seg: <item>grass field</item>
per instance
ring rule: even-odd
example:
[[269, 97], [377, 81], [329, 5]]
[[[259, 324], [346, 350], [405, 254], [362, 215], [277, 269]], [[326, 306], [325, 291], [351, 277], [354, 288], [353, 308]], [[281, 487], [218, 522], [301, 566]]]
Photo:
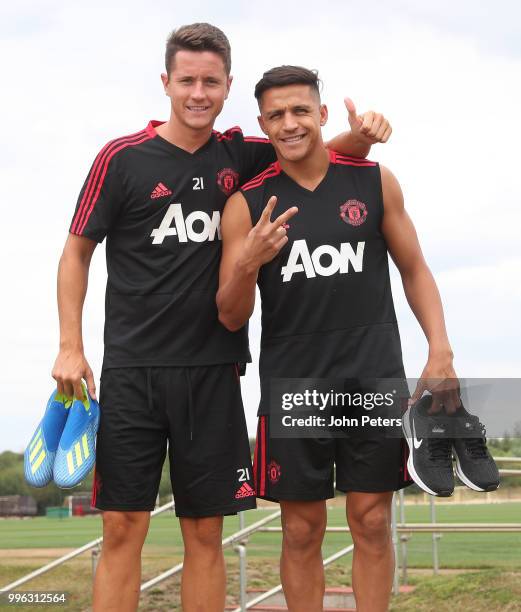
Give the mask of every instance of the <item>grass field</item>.
[[[30, 519], [6, 519], [0, 521], [0, 549], [75, 548], [101, 535], [101, 516], [89, 516], [64, 519], [52, 519], [41, 517]], [[449, 568], [489, 568], [500, 567], [521, 570], [521, 533], [443, 534], [439, 543], [441, 566]], [[481, 522], [502, 523], [521, 522], [521, 503], [462, 505], [438, 505], [436, 510], [438, 522]], [[151, 551], [178, 558], [182, 557], [182, 541], [178, 522], [169, 511], [153, 519], [145, 547]], [[429, 567], [432, 563], [430, 534], [413, 534], [408, 544], [409, 565], [416, 567]], [[257, 533], [249, 540], [248, 556], [277, 557], [280, 546], [280, 533]], [[348, 533], [325, 534], [324, 555], [328, 556], [351, 541]], [[406, 513], [406, 522], [430, 522], [429, 506], [407, 506]], [[331, 508], [328, 514], [328, 525], [341, 526], [345, 524], [343, 508]], [[246, 524], [250, 524], [269, 514], [273, 509], [264, 509], [246, 513]], [[225, 536], [239, 529], [238, 517], [225, 517]], [[277, 520], [272, 526], [281, 525]]]
[[[428, 571], [411, 573], [411, 583], [418, 582], [417, 592], [395, 601], [392, 610], [433, 610], [448, 604], [448, 598], [462, 610], [521, 610], [521, 590], [516, 585], [521, 584], [521, 533], [499, 534], [444, 534], [438, 544], [440, 564], [450, 576], [431, 578]], [[80, 546], [101, 535], [101, 520], [99, 516], [61, 519], [0, 519], [0, 587], [51, 560], [69, 549]], [[153, 519], [143, 554], [143, 578], [148, 579], [182, 560], [182, 542], [178, 522], [172, 513], [166, 513]], [[63, 589], [70, 592], [75, 610], [88, 609], [88, 601], [92, 580], [90, 553], [86, 554], [28, 584], [24, 589]], [[251, 537], [248, 546], [248, 585], [267, 587], [278, 584], [278, 560], [281, 537], [279, 533], [257, 533]], [[521, 502], [500, 504], [436, 505], [438, 522], [521, 522]], [[177, 610], [177, 577], [147, 593], [140, 610]], [[430, 534], [413, 534], [408, 543], [408, 566], [415, 568], [432, 568], [432, 540]], [[328, 584], [350, 584], [351, 557], [347, 556], [326, 570]], [[323, 551], [325, 557], [352, 542], [348, 533], [326, 534]], [[228, 566], [230, 601], [237, 592], [237, 556], [231, 549], [225, 553]], [[406, 522], [430, 522], [429, 507], [416, 505], [406, 507]], [[345, 524], [343, 507], [329, 509], [329, 526], [341, 526]], [[246, 523], [250, 524], [274, 511], [275, 507], [246, 513]], [[225, 536], [239, 529], [238, 517], [226, 517], [225, 522]], [[488, 607], [469, 604], [475, 591], [480, 591], [482, 600]], [[436, 607], [424, 607], [423, 602], [437, 602]], [[485, 570], [476, 574], [468, 573], [471, 569]], [[271, 526], [281, 525], [277, 519]], [[475, 585], [469, 592], [468, 585]]]

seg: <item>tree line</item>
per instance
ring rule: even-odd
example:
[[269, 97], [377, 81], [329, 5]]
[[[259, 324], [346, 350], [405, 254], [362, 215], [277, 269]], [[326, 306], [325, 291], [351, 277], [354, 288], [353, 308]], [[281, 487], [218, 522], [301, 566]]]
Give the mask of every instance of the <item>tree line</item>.
[[[65, 498], [73, 493], [90, 492], [92, 488], [93, 472], [77, 487], [72, 490], [62, 490], [52, 483], [40, 489], [29, 486], [25, 481], [23, 466], [23, 454], [5, 450], [0, 456], [0, 496], [13, 495], [28, 495], [33, 497], [37, 502], [39, 514], [44, 514], [47, 507], [52, 506], [61, 506], [64, 502]], [[493, 439], [488, 441], [489, 448], [492, 455], [497, 456], [521, 456], [521, 431], [516, 431], [514, 436], [505, 435], [503, 439]], [[162, 503], [169, 501], [171, 494], [171, 490], [168, 455], [163, 468], [160, 484], [159, 494]], [[521, 486], [521, 477], [514, 476], [502, 478], [501, 487], [516, 486]], [[413, 493], [415, 488], [410, 486], [406, 492]], [[250, 444], [253, 452], [254, 441], [252, 440]]]

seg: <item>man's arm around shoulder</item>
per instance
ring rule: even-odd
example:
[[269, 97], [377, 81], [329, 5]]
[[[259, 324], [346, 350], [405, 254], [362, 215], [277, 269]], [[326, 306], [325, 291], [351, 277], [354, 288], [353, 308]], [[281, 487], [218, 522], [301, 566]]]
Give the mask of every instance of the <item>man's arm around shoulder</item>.
[[352, 131], [339, 134], [325, 144], [327, 148], [338, 152], [342, 154], [347, 155], [364, 158], [369, 154], [372, 145], [378, 143], [386, 143], [392, 133], [392, 129], [388, 120], [380, 113], [369, 111], [361, 115], [357, 115], [356, 108], [353, 102], [349, 97], [344, 100], [348, 114], [348, 120]]

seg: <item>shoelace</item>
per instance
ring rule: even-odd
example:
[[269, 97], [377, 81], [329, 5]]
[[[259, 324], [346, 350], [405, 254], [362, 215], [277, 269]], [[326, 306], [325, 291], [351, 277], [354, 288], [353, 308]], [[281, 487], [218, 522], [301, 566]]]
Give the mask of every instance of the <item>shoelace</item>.
[[[486, 428], [482, 423], [478, 421], [477, 426], [479, 428], [478, 437], [472, 438], [465, 438], [465, 444], [470, 455], [476, 458], [486, 458], [488, 455], [486, 443]], [[468, 428], [470, 430], [475, 430], [477, 427], [471, 424]]]
[[450, 440], [443, 438], [428, 438], [428, 444], [429, 458], [434, 461], [439, 461], [443, 462], [450, 459], [451, 449]]
[[[451, 446], [450, 439], [438, 437], [429, 437], [427, 442], [429, 454], [429, 458], [434, 461], [444, 462], [450, 459], [451, 453]], [[446, 431], [446, 427], [438, 422], [436, 422], [432, 428], [432, 433], [443, 433]]]

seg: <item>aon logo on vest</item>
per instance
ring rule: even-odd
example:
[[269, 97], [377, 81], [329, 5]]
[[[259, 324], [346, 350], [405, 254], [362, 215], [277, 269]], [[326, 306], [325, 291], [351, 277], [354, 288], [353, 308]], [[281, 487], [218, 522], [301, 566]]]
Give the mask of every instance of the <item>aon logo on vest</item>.
[[284, 282], [289, 282], [294, 274], [304, 272], [307, 278], [313, 278], [317, 276], [330, 276], [337, 273], [343, 274], [348, 273], [350, 263], [354, 272], [361, 272], [363, 268], [363, 258], [365, 242], [357, 242], [355, 251], [350, 243], [341, 243], [340, 250], [330, 245], [322, 245], [318, 247], [310, 254], [305, 240], [296, 240], [292, 245], [286, 265], [282, 267], [281, 274]]
[[213, 211], [211, 218], [205, 211], [193, 211], [184, 220], [181, 203], [175, 203], [170, 205], [158, 228], [154, 229], [151, 234], [153, 244], [162, 244], [166, 236], [178, 236], [179, 242], [186, 242], [191, 241], [195, 242], [214, 241], [216, 238], [221, 241], [220, 224], [220, 211]]

